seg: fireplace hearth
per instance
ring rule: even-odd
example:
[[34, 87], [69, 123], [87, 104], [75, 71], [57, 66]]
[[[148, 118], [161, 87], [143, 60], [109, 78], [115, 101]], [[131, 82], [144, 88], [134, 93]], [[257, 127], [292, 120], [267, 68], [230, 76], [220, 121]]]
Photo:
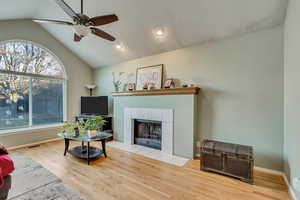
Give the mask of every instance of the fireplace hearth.
[[143, 120], [139, 119], [135, 119], [134, 122], [134, 144], [140, 145], [160, 150], [162, 149], [161, 142], [162, 144], [162, 123], [161, 121]]

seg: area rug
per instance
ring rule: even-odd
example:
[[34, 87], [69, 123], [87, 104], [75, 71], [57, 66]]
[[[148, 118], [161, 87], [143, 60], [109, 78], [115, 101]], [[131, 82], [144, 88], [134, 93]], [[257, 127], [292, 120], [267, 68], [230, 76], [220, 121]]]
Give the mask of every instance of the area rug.
[[15, 153], [11, 155], [14, 161], [16, 169], [11, 176], [11, 188], [8, 194], [8, 200], [87, 200], [79, 195], [80, 194], [65, 184], [57, 177], [39, 164], [24, 154], [22, 153]]

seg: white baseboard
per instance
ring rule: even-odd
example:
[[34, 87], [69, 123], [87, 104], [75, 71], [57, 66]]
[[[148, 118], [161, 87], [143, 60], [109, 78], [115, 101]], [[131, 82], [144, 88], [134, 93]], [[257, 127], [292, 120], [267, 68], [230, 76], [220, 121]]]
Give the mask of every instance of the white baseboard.
[[56, 139], [51, 139], [38, 142], [34, 143], [26, 144], [17, 146], [9, 147], [8, 149], [9, 151], [18, 149], [23, 148], [34, 146], [44, 144], [49, 142], [53, 142], [63, 140], [63, 138], [54, 138]]
[[260, 171], [268, 173], [273, 174], [284, 176], [284, 173], [282, 171], [269, 169], [260, 167], [254, 166], [254, 170]]
[[264, 172], [272, 174], [281, 175], [283, 177], [286, 184], [288, 188], [288, 191], [293, 200], [298, 200], [294, 191], [287, 178], [285, 173], [281, 171], [268, 169], [267, 168], [255, 167], [254, 168], [255, 170]]
[[296, 194], [294, 190], [290, 184], [286, 176], [286, 174], [283, 174], [284, 179], [288, 187], [288, 190], [290, 195], [293, 199], [294, 200], [298, 200], [296, 196]]

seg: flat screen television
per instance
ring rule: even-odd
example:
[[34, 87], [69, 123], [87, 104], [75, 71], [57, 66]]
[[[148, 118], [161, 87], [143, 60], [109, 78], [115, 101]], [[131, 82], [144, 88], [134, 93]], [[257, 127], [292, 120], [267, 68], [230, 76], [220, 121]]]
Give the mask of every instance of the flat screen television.
[[108, 115], [108, 97], [106, 96], [86, 96], [88, 97], [82, 96], [81, 99], [81, 114], [92, 115]]

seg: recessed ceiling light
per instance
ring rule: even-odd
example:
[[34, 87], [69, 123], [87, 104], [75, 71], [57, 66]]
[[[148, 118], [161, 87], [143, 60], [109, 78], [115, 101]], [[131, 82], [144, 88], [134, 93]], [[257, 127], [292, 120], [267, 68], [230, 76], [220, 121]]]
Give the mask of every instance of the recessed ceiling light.
[[157, 27], [153, 29], [153, 34], [156, 39], [161, 40], [165, 39], [167, 37], [168, 33], [169, 32], [165, 29], [167, 28], [161, 27]]
[[120, 51], [125, 51], [126, 49], [125, 45], [124, 44], [119, 42], [119, 44], [118, 42], [115, 46], [115, 48]]
[[163, 30], [160, 29], [156, 31], [156, 35], [159, 36], [163, 36], [164, 34]]
[[117, 44], [116, 47], [116, 49], [121, 49], [123, 47], [119, 44]]

